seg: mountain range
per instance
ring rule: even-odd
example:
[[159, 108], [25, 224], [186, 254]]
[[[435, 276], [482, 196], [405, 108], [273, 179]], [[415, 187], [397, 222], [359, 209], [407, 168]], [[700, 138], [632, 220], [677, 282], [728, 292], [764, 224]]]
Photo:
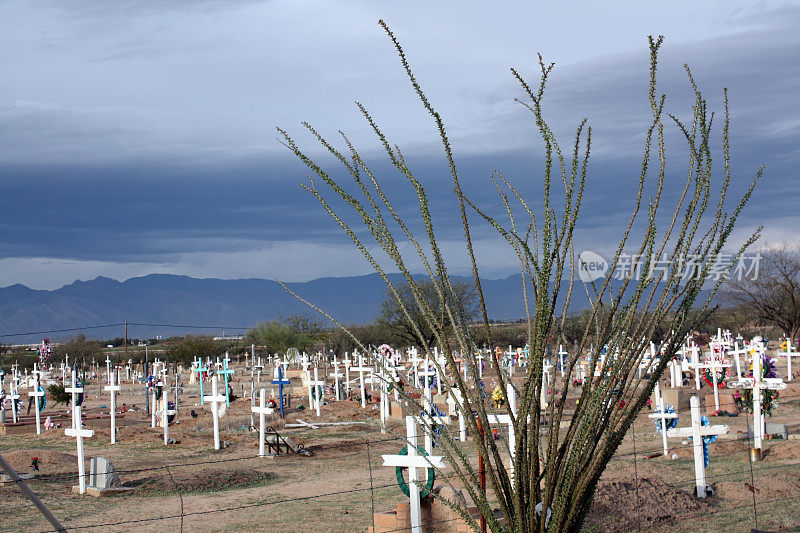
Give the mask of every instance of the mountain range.
[[[101, 277], [88, 281], [77, 281], [55, 290], [35, 290], [19, 284], [0, 289], [0, 341], [9, 344], [39, 342], [43, 336], [58, 340], [74, 337], [74, 328], [96, 327], [83, 330], [87, 337], [105, 339], [125, 336], [123, 323], [128, 322], [128, 338], [146, 338], [204, 332], [216, 335], [236, 335], [262, 321], [283, 318], [296, 314], [318, 316], [317, 312], [290, 294], [275, 281], [263, 279], [200, 279], [176, 275], [154, 274], [122, 281]], [[385, 285], [377, 274], [361, 276], [320, 278], [305, 282], [286, 283], [289, 288], [346, 324], [365, 323], [374, 319], [386, 294]], [[496, 320], [513, 320], [523, 317], [520, 274], [501, 279], [482, 279], [489, 317]], [[577, 284], [570, 307], [570, 311], [578, 311], [588, 306], [585, 291]], [[393, 282], [401, 283], [401, 275], [390, 275]], [[472, 283], [472, 278], [455, 278]]]
[[[259, 279], [222, 280], [214, 278], [200, 279], [176, 275], [155, 274], [122, 281], [101, 277], [88, 281], [77, 281], [55, 290], [35, 290], [19, 284], [0, 289], [0, 340], [8, 344], [38, 342], [43, 337], [61, 339], [73, 337], [77, 331], [55, 331], [92, 326], [114, 325], [83, 330], [87, 337], [105, 339], [124, 336], [124, 321], [129, 323], [128, 334], [130, 338], [145, 338], [203, 332], [219, 335], [234, 335], [262, 321], [276, 319], [298, 314], [317, 316], [317, 312], [293, 296], [273, 280]], [[385, 285], [377, 274], [363, 276], [318, 278], [307, 282], [286, 283], [288, 287], [344, 323], [364, 323], [375, 319], [386, 293]], [[519, 295], [520, 279], [517, 275], [501, 280], [484, 280], [490, 312], [493, 318], [503, 319], [519, 318], [524, 314]], [[391, 275], [393, 282], [401, 282], [401, 275]]]

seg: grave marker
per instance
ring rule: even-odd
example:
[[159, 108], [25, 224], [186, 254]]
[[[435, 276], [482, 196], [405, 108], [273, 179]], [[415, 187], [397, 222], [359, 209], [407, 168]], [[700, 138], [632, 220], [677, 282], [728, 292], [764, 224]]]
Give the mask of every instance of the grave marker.
[[121, 386], [115, 384], [115, 377], [116, 373], [112, 373], [110, 376], [110, 384], [104, 387], [104, 390], [110, 392], [110, 440], [111, 444], [116, 444], [116, 404], [115, 393], [121, 391]]
[[406, 448], [408, 454], [388, 455], [382, 455], [384, 461], [383, 465], [398, 468], [408, 468], [408, 484], [410, 503], [411, 525], [412, 533], [422, 533], [421, 499], [420, 494], [421, 489], [418, 468], [425, 468], [427, 473], [428, 468], [444, 468], [443, 457], [439, 456], [425, 456], [421, 454], [417, 444], [417, 424], [414, 417], [406, 416], [407, 443]]
[[205, 396], [205, 400], [212, 403], [212, 415], [213, 421], [214, 443], [215, 450], [220, 450], [219, 425], [219, 404], [225, 401], [226, 397], [218, 393], [218, 385], [217, 381], [218, 379], [215, 374], [212, 378], [212, 396]]
[[75, 427], [65, 429], [65, 436], [76, 437], [77, 446], [79, 485], [79, 494], [86, 494], [86, 477], [85, 470], [84, 447], [83, 439], [92, 437], [95, 431], [88, 429], [83, 429], [81, 419], [81, 405], [76, 405], [73, 409], [73, 423]]
[[707, 462], [707, 445], [702, 438], [707, 437], [715, 437], [722, 434], [726, 434], [730, 431], [727, 425], [702, 425], [702, 419], [708, 420], [700, 415], [700, 402], [695, 394], [690, 398], [691, 427], [668, 429], [667, 436], [671, 438], [683, 438], [688, 437], [692, 438], [692, 443], [694, 455], [695, 478], [696, 484], [696, 495], [700, 498], [705, 498], [707, 489], [706, 482], [705, 470]]

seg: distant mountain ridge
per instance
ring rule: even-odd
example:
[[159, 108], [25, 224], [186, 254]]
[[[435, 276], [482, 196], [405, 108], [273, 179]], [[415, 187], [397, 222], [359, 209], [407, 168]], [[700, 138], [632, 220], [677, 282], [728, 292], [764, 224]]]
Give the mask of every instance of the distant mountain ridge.
[[[57, 330], [128, 322], [149, 325], [129, 327], [129, 338], [149, 338], [156, 335], [169, 336], [190, 333], [234, 334], [240, 331], [232, 328], [249, 328], [260, 322], [300, 313], [315, 316], [316, 312], [290, 294], [275, 281], [255, 278], [230, 280], [212, 278], [200, 279], [176, 275], [154, 274], [132, 278], [122, 282], [101, 276], [89, 281], [77, 281], [55, 290], [36, 290], [17, 284], [0, 289], [0, 335], [45, 331], [52, 333], [0, 337], [0, 341], [11, 344], [37, 342], [43, 337], [62, 339], [73, 337], [78, 332], [52, 332]], [[342, 323], [365, 323], [375, 319], [386, 292], [384, 283], [376, 273], [363, 276], [318, 278], [307, 282], [286, 283], [292, 290], [321, 308]], [[497, 320], [512, 320], [524, 317], [520, 274], [501, 279], [482, 279], [489, 317]], [[125, 335], [122, 327], [92, 329], [85, 332], [88, 337], [107, 339]], [[578, 311], [589, 306], [583, 288], [574, 292], [569, 311]], [[208, 329], [168, 327], [164, 325], [187, 326], [226, 326]], [[402, 275], [389, 275], [393, 282], [402, 282]], [[471, 283], [472, 278], [452, 276]]]
[[[73, 337], [77, 332], [51, 332], [55, 330], [129, 322], [155, 325], [129, 327], [129, 337], [142, 338], [158, 335], [171, 335], [205, 331], [199, 329], [166, 327], [157, 325], [251, 327], [261, 321], [302, 313], [314, 316], [316, 312], [290, 294], [274, 280], [248, 279], [225, 280], [213, 278], [200, 279], [177, 275], [153, 274], [122, 281], [101, 277], [88, 281], [77, 281], [55, 290], [37, 290], [18, 284], [0, 289], [0, 335], [47, 331], [53, 333], [0, 338], [7, 343], [35, 342], [45, 336], [56, 339]], [[288, 287], [344, 323], [364, 323], [373, 320], [385, 295], [385, 285], [376, 273], [364, 276], [319, 278], [306, 282], [287, 283]], [[490, 314], [497, 319], [519, 318], [524, 314], [519, 295], [520, 279], [518, 275], [500, 280], [485, 280]], [[90, 337], [109, 338], [124, 335], [119, 328], [101, 328], [84, 332]], [[213, 328], [208, 333], [221, 334], [223, 328]], [[401, 275], [390, 275], [393, 281], [401, 282]]]

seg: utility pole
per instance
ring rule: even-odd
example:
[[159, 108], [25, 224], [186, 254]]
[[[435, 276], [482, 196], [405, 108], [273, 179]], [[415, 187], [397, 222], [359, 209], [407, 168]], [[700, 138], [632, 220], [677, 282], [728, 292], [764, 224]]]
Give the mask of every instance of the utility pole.
[[128, 324], [126, 320], [125, 323], [125, 343], [124, 356], [127, 361], [128, 358]]

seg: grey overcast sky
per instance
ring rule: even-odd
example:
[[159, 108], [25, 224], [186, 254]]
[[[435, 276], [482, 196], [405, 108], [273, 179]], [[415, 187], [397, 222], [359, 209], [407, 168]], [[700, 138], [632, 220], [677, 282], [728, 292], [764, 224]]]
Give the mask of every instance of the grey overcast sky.
[[[277, 140], [275, 125], [285, 128], [313, 155], [321, 152], [299, 124], [305, 119], [330, 138], [343, 129], [377, 168], [403, 213], [412, 213], [413, 198], [389, 167], [353, 102], [363, 102], [424, 181], [453, 273], [465, 273], [466, 264], [452, 207], [451, 189], [434, 126], [412, 93], [393, 48], [377, 22], [385, 18], [402, 43], [419, 80], [446, 122], [466, 191], [489, 209], [497, 203], [487, 182], [490, 169], [502, 169], [534, 198], [540, 189], [542, 149], [528, 114], [513, 99], [523, 95], [508, 69], [514, 66], [535, 83], [538, 51], [556, 64], [545, 113], [565, 141], [584, 116], [593, 127], [594, 149], [584, 218], [577, 235], [577, 246], [602, 251], [612, 248], [629, 208], [647, 119], [647, 34], [665, 34], [658, 89], [667, 94], [669, 110], [686, 118], [692, 99], [682, 64], [689, 63], [712, 106], [719, 111], [723, 86], [729, 89], [733, 121], [734, 174], [739, 191], [763, 162], [767, 174], [744, 218], [737, 239], [759, 224], [766, 224], [766, 241], [796, 241], [800, 126], [800, 3], [763, 1], [606, 1], [602, 2], [342, 1], [0, 1], [0, 285], [22, 284], [49, 289], [102, 275], [120, 279], [157, 272], [224, 278], [259, 277], [300, 281], [320, 277], [369, 273], [369, 268], [299, 184], [307, 172]], [[476, 235], [484, 276], [501, 278], [515, 271], [513, 257], [476, 218]], [[675, 141], [670, 177], [683, 180], [682, 147]]]

